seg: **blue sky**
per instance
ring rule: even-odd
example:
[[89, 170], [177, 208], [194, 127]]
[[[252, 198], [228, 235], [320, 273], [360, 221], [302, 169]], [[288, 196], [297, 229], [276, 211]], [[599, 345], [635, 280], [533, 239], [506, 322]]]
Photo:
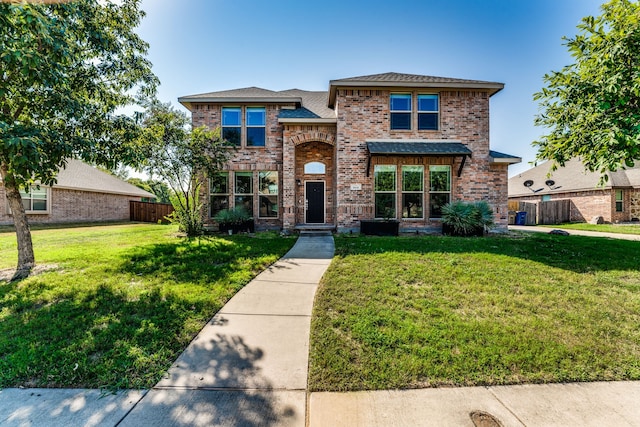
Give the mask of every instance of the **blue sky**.
[[161, 100], [178, 106], [177, 97], [185, 95], [252, 86], [275, 90], [295, 88], [310, 90], [327, 90], [329, 80], [387, 72], [396, 72], [503, 82], [506, 87], [491, 100], [491, 149], [523, 157], [523, 163], [510, 167], [509, 176], [530, 168], [536, 152], [531, 143], [545, 131], [532, 123], [539, 107], [531, 96], [543, 87], [543, 75], [573, 62], [562, 40], [563, 36], [575, 36], [581, 17], [600, 14], [601, 0], [397, 0], [393, 1], [327, 0], [142, 0], [142, 9], [148, 13], [137, 32], [150, 44], [149, 57], [161, 82], [158, 95]]

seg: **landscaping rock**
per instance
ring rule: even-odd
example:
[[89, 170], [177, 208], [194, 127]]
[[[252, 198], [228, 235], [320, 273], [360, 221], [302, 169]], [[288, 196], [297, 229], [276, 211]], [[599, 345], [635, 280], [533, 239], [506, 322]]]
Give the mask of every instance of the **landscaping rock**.
[[560, 235], [566, 236], [570, 235], [570, 233], [566, 231], [557, 229], [554, 229], [550, 231], [549, 234]]
[[595, 216], [591, 219], [590, 224], [604, 224], [604, 218], [601, 216]]

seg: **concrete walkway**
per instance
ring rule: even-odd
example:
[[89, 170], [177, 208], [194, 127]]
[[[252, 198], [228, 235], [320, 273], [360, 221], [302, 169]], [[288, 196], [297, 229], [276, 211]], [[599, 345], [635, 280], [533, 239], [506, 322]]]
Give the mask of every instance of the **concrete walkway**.
[[306, 393], [311, 310], [318, 282], [329, 265], [334, 252], [333, 238], [329, 236], [301, 236], [287, 255], [258, 276], [233, 297], [211, 320], [172, 366], [165, 378], [150, 391], [126, 391], [116, 395], [102, 394], [96, 390], [16, 389], [0, 390], [0, 426], [283, 426], [308, 427], [467, 426], [471, 427], [522, 426], [640, 426], [640, 382], [613, 382], [485, 387], [473, 387], [310, 394]]
[[260, 274], [232, 298], [197, 336], [170, 369], [166, 378], [159, 382], [124, 419], [120, 426], [304, 426], [305, 422], [310, 323], [314, 297], [319, 281], [330, 263], [334, 253], [333, 237], [329, 234], [316, 236], [300, 236], [291, 250], [279, 261]]

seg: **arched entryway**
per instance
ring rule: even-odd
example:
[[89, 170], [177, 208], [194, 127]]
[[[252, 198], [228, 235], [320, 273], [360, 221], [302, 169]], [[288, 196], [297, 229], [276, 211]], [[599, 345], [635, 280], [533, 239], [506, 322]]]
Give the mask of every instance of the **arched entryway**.
[[311, 141], [297, 144], [295, 148], [295, 174], [296, 178], [295, 203], [295, 217], [296, 225], [333, 225], [335, 221], [335, 200], [334, 145], [321, 141]]

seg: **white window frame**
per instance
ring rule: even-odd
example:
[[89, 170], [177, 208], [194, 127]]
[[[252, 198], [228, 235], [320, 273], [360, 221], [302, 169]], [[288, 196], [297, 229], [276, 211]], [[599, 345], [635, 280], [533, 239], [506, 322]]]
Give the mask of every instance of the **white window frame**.
[[[25, 209], [25, 213], [32, 215], [41, 215], [50, 214], [51, 210], [51, 187], [40, 186], [40, 190], [45, 189], [45, 198], [46, 208], [45, 210], [41, 210]], [[24, 195], [26, 194], [30, 194], [20, 190], [20, 192], [22, 199], [24, 205], [24, 200], [30, 200], [30, 205], [32, 209], [33, 206], [33, 197], [25, 198]], [[32, 189], [38, 187], [34, 185], [35, 186], [31, 186]], [[36, 200], [44, 200], [40, 198], [36, 198]]]

